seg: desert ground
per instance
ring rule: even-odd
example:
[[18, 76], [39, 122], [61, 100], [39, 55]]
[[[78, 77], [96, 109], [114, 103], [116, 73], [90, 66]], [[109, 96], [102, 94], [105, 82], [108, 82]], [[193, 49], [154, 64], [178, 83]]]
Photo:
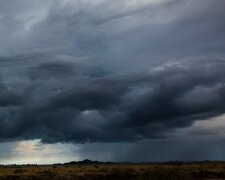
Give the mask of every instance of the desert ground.
[[129, 163], [117, 164], [108, 164], [74, 165], [20, 165], [0, 166], [0, 179], [57, 179], [61, 180], [65, 179], [90, 180], [102, 180], [100, 179], [119, 180], [125, 179], [131, 180], [135, 179], [142, 180], [180, 180], [178, 179], [187, 180], [197, 179], [201, 180], [220, 179], [225, 179], [225, 163], [221, 162], [211, 162], [181, 163], [151, 163], [133, 164]]

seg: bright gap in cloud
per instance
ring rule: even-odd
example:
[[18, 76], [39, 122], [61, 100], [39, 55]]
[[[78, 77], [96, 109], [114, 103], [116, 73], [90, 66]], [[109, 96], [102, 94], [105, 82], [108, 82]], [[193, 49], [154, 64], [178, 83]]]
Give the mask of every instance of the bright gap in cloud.
[[64, 144], [60, 143], [52, 144], [45, 144], [41, 143], [39, 139], [35, 139], [37, 140], [27, 140], [14, 142], [2, 143], [0, 144], [0, 148], [1, 146], [5, 148], [4, 153], [0, 153], [1, 164], [47, 164], [60, 163], [67, 162], [71, 161], [71, 157], [74, 160], [79, 160], [79, 157], [75, 154], [79, 147], [71, 144]]

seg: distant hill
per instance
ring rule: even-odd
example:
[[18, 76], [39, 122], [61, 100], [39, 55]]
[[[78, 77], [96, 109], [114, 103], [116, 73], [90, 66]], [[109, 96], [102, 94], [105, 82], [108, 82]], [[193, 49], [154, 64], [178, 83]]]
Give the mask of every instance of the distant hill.
[[91, 164], [89, 165], [94, 164], [113, 164], [113, 162], [106, 162], [94, 161], [87, 159], [86, 159], [82, 161], [73, 161], [66, 163], [63, 164], [66, 165], [86, 165]]
[[61, 163], [53, 164], [54, 165], [90, 165], [107, 164], [122, 164], [120, 165], [129, 164], [158, 164], [173, 165], [190, 164], [197, 164], [214, 163], [225, 163], [222, 161], [207, 161], [209, 160], [201, 161], [173, 161], [157, 162], [138, 162], [134, 163], [130, 162], [108, 162], [94, 161], [87, 159], [80, 161], [73, 161], [65, 163]]

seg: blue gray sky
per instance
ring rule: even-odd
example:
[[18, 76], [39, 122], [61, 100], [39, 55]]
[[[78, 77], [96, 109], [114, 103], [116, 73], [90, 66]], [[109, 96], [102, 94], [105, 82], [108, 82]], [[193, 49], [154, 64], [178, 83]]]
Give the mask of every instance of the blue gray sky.
[[219, 0], [70, 0], [14, 0], [8, 1], [0, 0], [0, 164], [21, 163], [45, 163], [66, 162], [72, 160], [81, 160], [85, 158], [104, 161], [156, 161], [179, 160], [225, 160], [223, 143], [225, 139], [225, 32], [225, 0]]

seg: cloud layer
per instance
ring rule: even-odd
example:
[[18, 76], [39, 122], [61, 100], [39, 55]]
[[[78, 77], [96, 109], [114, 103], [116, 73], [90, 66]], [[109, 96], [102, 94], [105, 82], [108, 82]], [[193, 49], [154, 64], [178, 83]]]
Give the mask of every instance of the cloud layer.
[[210, 0], [201, 1], [197, 0], [182, 1], [170, 0], [155, 1], [151, 0], [133, 1], [98, 1], [84, 0], [80, 1], [62, 0], [55, 3], [51, 1], [35, 1], [31, 3], [27, 0], [18, 1], [1, 3], [0, 8], [0, 42], [0, 141], [6, 141], [24, 139], [41, 139], [45, 143], [66, 142], [131, 142], [154, 138], [164, 138], [172, 130], [183, 127], [189, 127], [194, 121], [206, 119], [223, 114], [225, 110], [224, 104], [225, 96], [225, 53], [225, 24], [223, 18], [225, 14], [224, 10], [225, 4], [223, 0], [214, 1]]

